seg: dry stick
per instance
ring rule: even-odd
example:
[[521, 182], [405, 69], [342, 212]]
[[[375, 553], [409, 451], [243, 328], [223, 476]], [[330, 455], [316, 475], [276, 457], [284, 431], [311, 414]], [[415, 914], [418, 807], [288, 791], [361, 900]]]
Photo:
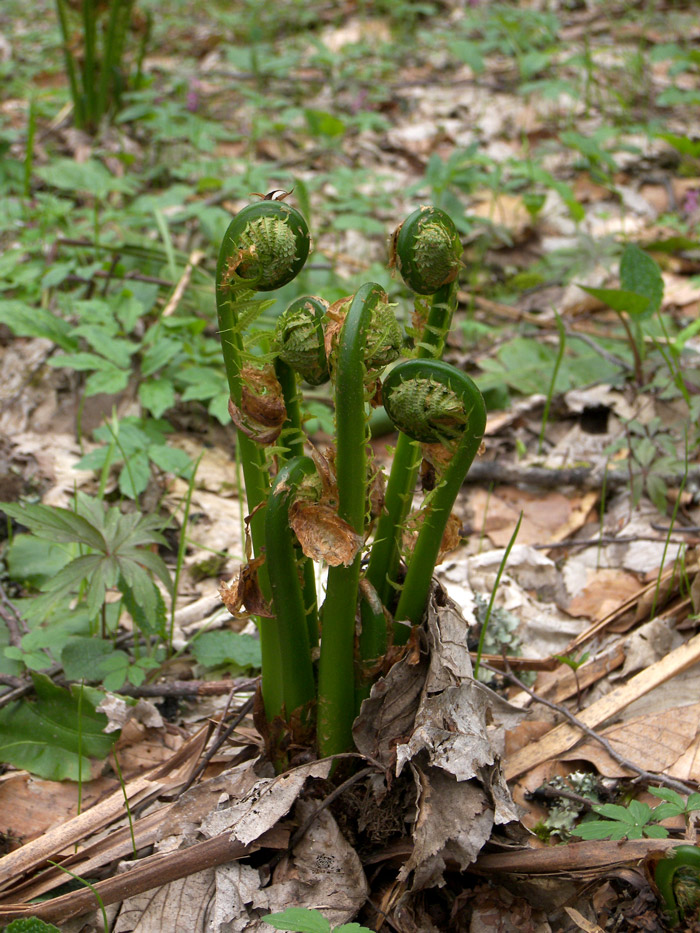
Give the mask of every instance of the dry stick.
[[[204, 771], [213, 757], [254, 706], [255, 697], [250, 697], [239, 710], [234, 719], [223, 733], [214, 736], [211, 746], [203, 756], [199, 764], [179, 794], [179, 797], [186, 792]], [[223, 716], [217, 726], [217, 731], [224, 719]]]
[[[649, 782], [660, 783], [684, 795], [688, 795], [694, 792], [695, 788], [662, 774], [647, 771], [618, 753], [607, 739], [596, 732], [579, 718], [569, 711], [567, 707], [541, 697], [527, 686], [509, 670], [505, 670], [504, 675], [510, 682], [530, 695], [533, 700], [561, 714], [575, 727], [600, 744], [613, 759], [623, 767], [637, 774], [636, 780], [643, 779]], [[514, 766], [512, 760], [505, 765], [506, 777], [510, 779], [528, 770], [532, 765], [525, 767]], [[557, 750], [564, 751], [572, 744], [568, 742]], [[544, 737], [552, 736], [560, 727], [557, 727]], [[599, 704], [593, 704], [583, 715], [594, 709]], [[553, 755], [547, 754], [546, 758], [540, 760], [546, 760]], [[535, 747], [541, 743], [534, 743]], [[519, 753], [512, 757], [517, 758]]]
[[200, 250], [194, 250], [189, 257], [187, 264], [171, 296], [162, 312], [161, 317], [166, 317], [172, 315], [181, 301], [182, 296], [190, 281], [194, 268], [204, 259], [206, 254]]
[[[515, 485], [521, 484], [534, 486], [545, 489], [560, 489], [566, 485], [584, 489], [600, 490], [603, 479], [603, 471], [593, 467], [582, 467], [555, 469], [540, 467], [520, 467], [513, 463], [497, 461], [482, 461], [477, 460], [473, 464], [464, 482], [470, 485], [488, 483]], [[628, 474], [616, 471], [608, 473], [606, 482], [609, 490], [617, 490], [630, 484]], [[684, 473], [669, 473], [662, 476], [663, 480], [670, 486], [680, 486]], [[700, 467], [688, 471], [687, 483], [700, 481]]]
[[119, 694], [137, 698], [153, 698], [217, 696], [225, 695], [230, 693], [234, 695], [254, 691], [258, 684], [259, 678], [237, 681], [226, 680], [214, 681], [201, 681], [197, 680], [183, 681], [178, 680], [170, 682], [153, 684], [143, 684], [139, 686], [125, 685], [118, 690]]

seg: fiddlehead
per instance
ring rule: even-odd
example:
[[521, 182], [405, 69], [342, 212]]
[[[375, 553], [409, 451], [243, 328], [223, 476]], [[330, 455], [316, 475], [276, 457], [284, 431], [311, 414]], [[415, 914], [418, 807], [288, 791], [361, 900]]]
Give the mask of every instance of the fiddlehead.
[[263, 200], [245, 207], [233, 218], [223, 238], [217, 270], [217, 285], [221, 288], [245, 287], [255, 291], [270, 291], [281, 287], [291, 281], [301, 270], [307, 258], [310, 246], [310, 238], [307, 224], [300, 212], [284, 202], [272, 200]]
[[432, 207], [421, 207], [412, 213], [394, 233], [390, 265], [395, 265], [410, 288], [421, 295], [432, 295], [445, 285], [452, 283], [458, 276], [462, 248], [456, 228], [450, 217], [442, 210]]
[[[408, 286], [418, 293], [414, 318], [416, 325], [415, 342], [418, 358], [438, 358], [442, 352], [445, 336], [449, 330], [457, 299], [457, 277], [462, 249], [456, 228], [450, 217], [441, 210], [433, 207], [421, 207], [410, 215], [393, 234], [390, 264], [398, 268]], [[385, 607], [392, 601], [400, 563], [400, 544], [401, 532], [410, 508], [420, 460], [419, 451], [409, 437], [401, 432], [396, 446], [392, 469], [386, 489], [385, 508], [379, 519], [366, 576], [367, 581], [376, 591]], [[362, 608], [363, 625], [360, 651], [365, 662], [374, 662], [387, 649], [383, 613], [376, 613], [365, 601]]]
[[[231, 221], [222, 240], [216, 271], [216, 303], [223, 355], [233, 412], [241, 411], [244, 394], [242, 316], [247, 320], [252, 316], [250, 299], [258, 291], [268, 291], [288, 283], [302, 268], [309, 251], [310, 241], [307, 224], [301, 214], [288, 204], [279, 201], [263, 200], [242, 209]], [[268, 496], [269, 480], [262, 447], [240, 428], [237, 432], [237, 457], [242, 467], [253, 548], [256, 557], [261, 554], [265, 537], [263, 512], [260, 508]], [[282, 704], [281, 677], [282, 663], [276, 631], [267, 622], [259, 624], [262, 651], [266, 660], [263, 678], [263, 696], [268, 720], [279, 714]], [[269, 583], [265, 566], [260, 568], [260, 585], [265, 598], [269, 598]]]
[[328, 305], [323, 299], [312, 296], [305, 296], [295, 300], [278, 319], [275, 336], [278, 357], [311, 386], [317, 386], [329, 381], [330, 373], [325, 349], [324, 326]]
[[426, 505], [420, 530], [409, 564], [395, 616], [398, 621], [420, 622], [428, 598], [433, 570], [453, 505], [468, 470], [479, 449], [485, 429], [486, 413], [483, 398], [475, 383], [465, 374], [442, 361], [410, 360], [397, 365], [384, 380], [382, 392], [387, 413], [407, 436], [426, 444], [439, 444], [444, 448], [439, 460], [443, 467], [441, 476]]

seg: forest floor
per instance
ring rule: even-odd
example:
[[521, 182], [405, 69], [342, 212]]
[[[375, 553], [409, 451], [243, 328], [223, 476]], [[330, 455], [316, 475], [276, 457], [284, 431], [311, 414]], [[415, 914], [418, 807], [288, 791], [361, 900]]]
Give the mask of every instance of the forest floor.
[[[108, 592], [99, 639], [82, 588], [40, 613], [35, 602], [69, 560], [60, 538], [31, 535], [9, 524], [0, 560], [0, 826], [0, 923], [32, 913], [72, 931], [265, 931], [264, 914], [294, 905], [321, 909], [332, 923], [362, 922], [373, 930], [556, 933], [668, 929], [655, 867], [675, 845], [695, 845], [700, 783], [700, 364], [700, 21], [693, 0], [471, 2], [277, 3], [269, 25], [254, 0], [198, 6], [184, 0], [139, 3], [129, 31], [124, 74], [139, 72], [114, 119], [90, 131], [76, 128], [54, 5], [4, 0], [0, 12], [0, 499], [72, 508], [78, 496], [161, 518], [168, 544], [158, 550], [177, 579], [176, 602], [162, 607], [162, 633]], [[387, 263], [387, 238], [416, 206], [433, 203], [453, 216], [465, 248], [458, 309], [444, 358], [470, 373], [488, 401], [486, 443], [457, 500], [460, 545], [438, 566], [437, 579], [464, 619], [465, 644], [474, 659], [493, 592], [481, 674], [497, 698], [473, 720], [475, 733], [496, 751], [490, 778], [506, 816], [479, 836], [458, 822], [422, 840], [419, 825], [452, 798], [443, 786], [403, 772], [384, 808], [371, 796], [376, 773], [331, 801], [329, 774], [318, 761], [300, 762], [286, 787], [255, 765], [264, 742], [251, 715], [260, 655], [252, 622], [232, 619], [221, 605], [219, 582], [234, 578], [245, 558], [245, 531], [215, 316], [214, 273], [219, 244], [232, 214], [259, 194], [280, 189], [309, 217], [314, 249], [304, 273], [276, 294], [267, 321], [302, 293], [337, 300], [370, 280], [384, 287], [407, 322], [412, 298]], [[684, 929], [695, 930], [700, 875], [692, 856], [674, 878]], [[307, 427], [320, 447], [334, 431], [329, 397], [319, 388], [306, 397]], [[378, 427], [372, 445], [381, 464], [393, 439]], [[325, 801], [306, 837], [297, 833], [316, 801]], [[95, 911], [91, 887], [101, 890], [106, 912]], [[85, 60], [75, 19], [72, 52]], [[59, 892], [62, 898], [29, 908], [30, 900]], [[273, 802], [262, 818], [253, 804]]]

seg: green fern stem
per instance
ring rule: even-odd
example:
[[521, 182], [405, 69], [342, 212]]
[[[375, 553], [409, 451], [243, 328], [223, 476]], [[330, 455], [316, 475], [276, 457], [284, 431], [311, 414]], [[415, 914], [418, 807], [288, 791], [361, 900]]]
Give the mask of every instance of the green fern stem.
[[[418, 359], [438, 359], [442, 354], [457, 302], [457, 281], [462, 247], [455, 225], [446, 213], [433, 207], [422, 207], [412, 213], [394, 233], [391, 263], [399, 269], [406, 284], [421, 296], [416, 298], [416, 311], [421, 312], [428, 301], [428, 314], [422, 333], [418, 334], [417, 353]], [[419, 446], [407, 435], [400, 432], [385, 493], [384, 508], [377, 525], [366, 577], [385, 607], [389, 608], [394, 598], [400, 565], [402, 528], [410, 510], [421, 458]], [[369, 666], [386, 652], [386, 624], [383, 613], [377, 613], [363, 600], [360, 651], [363, 662]]]
[[310, 705], [315, 695], [315, 685], [307, 627], [305, 597], [299, 571], [297, 550], [289, 522], [289, 507], [300, 481], [316, 469], [310, 457], [293, 457], [280, 470], [273, 485], [265, 510], [265, 531], [266, 559], [276, 626], [283, 661], [282, 676], [283, 704], [287, 718], [302, 707]]
[[700, 878], [700, 847], [689, 845], [674, 846], [674, 855], [665, 857], [658, 862], [655, 871], [655, 881], [664, 904], [670, 927], [675, 927], [679, 925], [685, 914], [684, 906], [677, 890], [681, 887], [678, 883], [682, 877], [688, 883], [684, 876], [688, 875], [696, 892]]
[[[288, 283], [299, 273], [308, 255], [310, 240], [306, 222], [299, 212], [283, 202], [263, 200], [242, 209], [232, 220], [222, 240], [216, 271], [216, 301], [223, 356], [231, 400], [237, 406], [241, 405], [243, 337], [239, 324], [237, 306], [257, 291], [269, 291]], [[243, 471], [247, 511], [251, 517], [250, 528], [254, 554], [260, 555], [265, 541], [264, 514], [260, 507], [266, 500], [270, 483], [263, 448], [238, 429], [237, 434], [237, 455]], [[258, 618], [262, 658], [262, 691], [266, 714], [270, 720], [281, 713], [283, 703], [282, 680], [282, 658], [274, 622]], [[270, 598], [270, 590], [265, 565], [258, 576], [263, 597]]]
[[[360, 288], [351, 302], [342, 328], [334, 366], [337, 446], [336, 469], [340, 517], [349, 523], [358, 535], [363, 535], [367, 505], [367, 425], [366, 408], [367, 382], [376, 366], [383, 366], [398, 354], [398, 344], [388, 353], [385, 346], [377, 346], [381, 359], [367, 360], [367, 348], [379, 331], [377, 321], [388, 309], [386, 293], [377, 285], [369, 282]], [[360, 573], [360, 553], [349, 566], [330, 567], [328, 575], [327, 593], [322, 612], [322, 631], [318, 693], [318, 745], [323, 756], [344, 752], [352, 745], [352, 725], [355, 709], [354, 686], [354, 635]]]
[[[287, 452], [281, 460], [282, 465], [304, 455], [304, 436], [302, 428], [302, 416], [299, 391], [296, 375], [292, 368], [277, 357], [274, 365], [277, 378], [281, 386], [287, 415], [287, 419], [280, 434]], [[309, 644], [315, 647], [318, 643], [318, 609], [314, 563], [304, 556], [301, 560], [303, 579], [303, 593]]]
[[[420, 530], [411, 556], [394, 619], [415, 625], [420, 622], [428, 600], [434, 567], [438, 557], [444, 532], [455, 501], [468, 470], [481, 445], [486, 423], [486, 412], [482, 395], [473, 381], [465, 374], [442, 361], [411, 360], [398, 364], [383, 382], [383, 397], [387, 412], [399, 429], [421, 443], [438, 443], [445, 446], [451, 457], [437, 485], [426, 504]], [[396, 640], [401, 642], [408, 636], [404, 625], [396, 629]]]

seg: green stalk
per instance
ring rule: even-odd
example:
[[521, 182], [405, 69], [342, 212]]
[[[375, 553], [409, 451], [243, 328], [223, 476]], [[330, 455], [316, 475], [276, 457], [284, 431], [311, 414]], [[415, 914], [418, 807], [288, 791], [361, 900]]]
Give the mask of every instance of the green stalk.
[[[392, 467], [385, 494], [384, 510], [378, 522], [367, 573], [367, 579], [375, 589], [383, 604], [388, 607], [394, 595], [400, 560], [400, 544], [401, 530], [410, 509], [420, 464], [420, 449], [412, 439], [400, 432], [392, 461]], [[456, 284], [447, 284], [435, 294], [418, 352], [418, 359], [438, 358], [442, 353], [445, 336], [449, 330], [456, 302]], [[381, 655], [385, 649], [380, 642], [369, 648], [370, 654], [362, 653], [363, 658], [375, 658]]]
[[680, 845], [673, 848], [674, 856], [669, 855], [658, 862], [655, 871], [655, 881], [664, 904], [670, 927], [677, 927], [685, 914], [682, 904], [678, 902], [674, 882], [679, 881], [684, 874], [689, 873], [691, 882], [696, 888], [700, 874], [700, 848], [690, 845]]
[[315, 694], [315, 686], [306, 619], [306, 607], [303, 589], [301, 585], [294, 539], [289, 523], [289, 506], [300, 481], [315, 470], [313, 462], [309, 457], [293, 457], [278, 473], [265, 509], [265, 526], [266, 560], [276, 624], [283, 664], [282, 676], [284, 709], [287, 719], [295, 711], [311, 703]]
[[[283, 462], [288, 463], [294, 458], [304, 457], [304, 436], [302, 428], [302, 417], [299, 392], [296, 375], [292, 369], [278, 357], [275, 361], [275, 372], [282, 389], [287, 415], [287, 419], [283, 427], [281, 437], [288, 452], [285, 456]], [[305, 556], [302, 560], [303, 586], [303, 593], [308, 632], [309, 644], [315, 647], [318, 643], [318, 610], [315, 575], [313, 562]]]
[[94, 128], [96, 121], [96, 102], [94, 81], [95, 77], [95, 59], [96, 21], [95, 0], [83, 0], [82, 8], [83, 20], [84, 53], [83, 70], [83, 87], [85, 99], [86, 122], [90, 128]]
[[115, 66], [117, 46], [117, 36], [122, 5], [122, 0], [112, 0], [110, 7], [109, 18], [103, 46], [102, 62], [97, 101], [97, 111], [98, 119], [102, 119], [107, 112], [110, 104], [109, 93], [113, 77], [113, 70]]
[[[278, 201], [264, 201], [247, 206], [233, 218], [223, 238], [216, 269], [216, 303], [223, 355], [231, 399], [236, 406], [241, 406], [242, 388], [243, 341], [238, 310], [257, 291], [268, 291], [280, 287], [293, 279], [302, 268], [308, 254], [310, 241], [307, 226], [302, 216], [290, 206]], [[261, 507], [266, 500], [269, 487], [269, 478], [263, 449], [242, 431], [237, 429], [237, 452], [243, 473], [254, 556], [262, 554], [265, 538], [265, 517]], [[281, 713], [283, 705], [282, 673], [283, 663], [274, 620], [257, 619], [262, 652], [262, 690], [267, 719], [271, 720]], [[269, 599], [272, 594], [264, 565], [258, 579], [263, 596]]]
[[[413, 212], [399, 228], [394, 236], [392, 263], [398, 267], [407, 285], [417, 293], [416, 306], [417, 312], [428, 300], [429, 310], [425, 326], [417, 344], [418, 359], [436, 359], [441, 356], [457, 302], [457, 276], [462, 248], [457, 231], [450, 217], [439, 209], [424, 207]], [[366, 576], [384, 607], [389, 608], [393, 602], [400, 565], [402, 528], [410, 510], [421, 458], [419, 446], [409, 437], [400, 432], [394, 454], [392, 468], [385, 493], [384, 508], [378, 522]], [[374, 611], [367, 601], [363, 601], [360, 655], [365, 665], [371, 666], [385, 653], [387, 640], [384, 614]]]
[[[413, 626], [420, 622], [427, 602], [434, 570], [446, 525], [465, 476], [480, 447], [486, 425], [486, 411], [480, 391], [467, 375], [441, 361], [408, 360], [397, 365], [384, 381], [383, 392], [385, 407], [399, 429], [424, 443], [441, 443], [451, 449], [452, 456], [439, 482], [426, 503], [419, 534], [411, 556], [395, 615], [396, 621], [409, 621]], [[397, 629], [397, 641], [405, 640], [406, 634], [404, 626]]]
[[[349, 523], [356, 533], [363, 536], [366, 510], [367, 445], [367, 420], [365, 412], [365, 380], [367, 371], [365, 349], [373, 312], [380, 302], [386, 302], [386, 295], [378, 285], [369, 282], [361, 287], [352, 300], [341, 332], [335, 368], [336, 439], [337, 445], [336, 469], [340, 517]], [[322, 612], [322, 636], [319, 669], [318, 704], [318, 743], [320, 755], [327, 756], [345, 751], [352, 745], [352, 726], [355, 710], [354, 687], [354, 633], [360, 573], [360, 553], [349, 566], [330, 567], [328, 575], [327, 593]]]
[[70, 32], [67, 13], [65, 4], [65, 0], [56, 0], [56, 8], [61, 34], [61, 39], [66, 71], [68, 78], [73, 103], [75, 124], [80, 129], [84, 128], [85, 122], [84, 102], [78, 82], [74, 58], [70, 49]]

